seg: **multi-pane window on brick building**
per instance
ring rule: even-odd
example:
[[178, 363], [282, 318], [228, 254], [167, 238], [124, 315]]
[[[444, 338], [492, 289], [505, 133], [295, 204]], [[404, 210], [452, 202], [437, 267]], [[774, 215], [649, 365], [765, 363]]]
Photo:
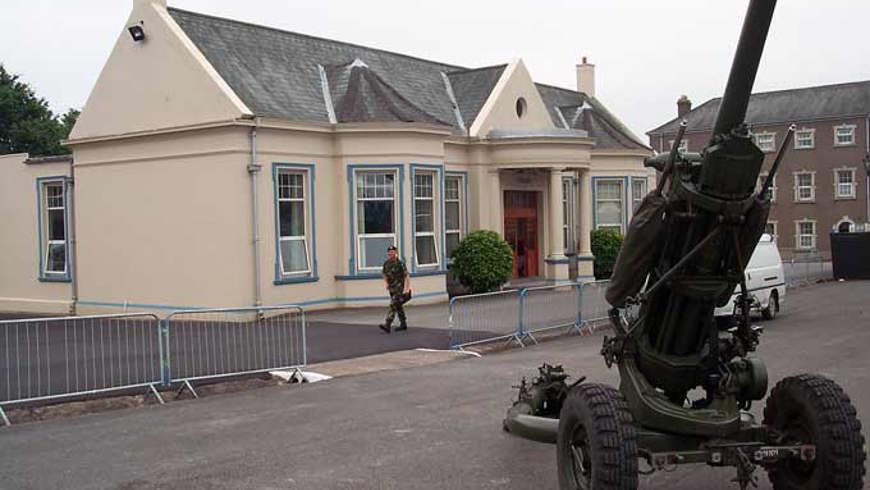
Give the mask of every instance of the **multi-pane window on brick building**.
[[834, 171], [835, 185], [835, 197], [838, 199], [852, 199], [856, 198], [856, 194], [855, 169], [838, 169]]
[[765, 152], [771, 152], [775, 151], [775, 133], [767, 132], [762, 133], [758, 133], [754, 135], [755, 140], [757, 145], [759, 149]]
[[797, 172], [794, 174], [795, 188], [795, 195], [794, 200], [797, 202], [811, 202], [815, 200], [815, 184], [814, 180], [815, 174], [812, 172]]
[[815, 144], [814, 139], [815, 133], [815, 129], [802, 129], [795, 132], [794, 149], [810, 149], [814, 148]]
[[[777, 188], [776, 183], [776, 175], [774, 175], [771, 185], [768, 189], [766, 194], [772, 202], [776, 202], [776, 192]], [[756, 190], [756, 192], [760, 192], [768, 176], [767, 172], [759, 174]]]
[[796, 230], [795, 245], [797, 249], [804, 250], [812, 250], [816, 248], [816, 222], [813, 220], [802, 220], [796, 222]]
[[777, 239], [777, 221], [768, 221], [765, 225], [764, 233], [766, 233], [772, 236], [775, 242]]
[[846, 146], [855, 144], [855, 133], [856, 125], [842, 125], [834, 127], [834, 146]]

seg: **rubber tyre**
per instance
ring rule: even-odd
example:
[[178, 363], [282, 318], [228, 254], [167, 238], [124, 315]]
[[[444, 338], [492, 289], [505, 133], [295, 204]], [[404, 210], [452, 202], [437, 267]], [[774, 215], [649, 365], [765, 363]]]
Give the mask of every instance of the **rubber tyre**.
[[864, 438], [861, 433], [861, 424], [856, 415], [856, 411], [849, 398], [835, 382], [825, 377], [809, 374], [803, 374], [782, 379], [770, 393], [764, 411], [764, 423], [786, 434], [786, 443], [811, 443], [816, 445], [816, 460], [811, 463], [790, 460], [782, 461], [775, 466], [768, 468], [768, 474], [774, 490], [850, 490], [863, 488], [863, 479], [865, 468]]
[[780, 309], [778, 298], [778, 294], [775, 290], [772, 291], [766, 308], [762, 309], [762, 317], [766, 320], [773, 320], [779, 311]]
[[[586, 383], [574, 387], [569, 393], [561, 409], [557, 439], [557, 467], [560, 490], [590, 489], [599, 490], [635, 490], [638, 486], [638, 455], [636, 430], [625, 400], [616, 389], [602, 384]], [[579, 465], [584, 469], [580, 477], [586, 486], [579, 485], [574, 469]], [[582, 455], [582, 463], [575, 456], [575, 449], [577, 454]]]

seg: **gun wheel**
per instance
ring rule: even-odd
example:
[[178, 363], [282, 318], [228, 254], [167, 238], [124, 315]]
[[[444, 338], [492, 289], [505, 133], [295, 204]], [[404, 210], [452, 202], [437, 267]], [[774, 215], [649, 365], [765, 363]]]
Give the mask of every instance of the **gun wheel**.
[[775, 490], [849, 490], [862, 488], [865, 468], [864, 438], [861, 433], [861, 424], [856, 415], [856, 411], [848, 396], [833, 380], [817, 375], [803, 374], [782, 379], [771, 391], [764, 412], [764, 424], [782, 432], [786, 438], [786, 443], [808, 443], [816, 445], [816, 459], [810, 463], [792, 459], [779, 462], [768, 469], [769, 478]]
[[632, 417], [624, 398], [616, 389], [601, 384], [585, 383], [572, 388], [561, 409], [557, 439], [557, 457], [559, 488], [563, 490], [633, 490], [638, 488], [638, 470], [636, 432]]

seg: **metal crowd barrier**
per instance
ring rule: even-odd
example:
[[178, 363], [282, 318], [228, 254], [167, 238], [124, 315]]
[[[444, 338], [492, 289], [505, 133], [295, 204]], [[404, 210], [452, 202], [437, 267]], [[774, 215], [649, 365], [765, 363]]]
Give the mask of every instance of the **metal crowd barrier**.
[[579, 306], [580, 316], [578, 320], [584, 332], [592, 333], [602, 326], [609, 325], [609, 311], [611, 308], [605, 297], [605, 293], [609, 284], [609, 280], [601, 280], [583, 284], [580, 291], [580, 302]]
[[449, 304], [450, 347], [456, 349], [460, 349], [472, 345], [504, 339], [509, 342], [516, 342], [523, 346], [519, 322], [521, 317], [520, 304], [521, 290], [509, 290], [496, 292], [454, 297]]
[[173, 383], [181, 383], [196, 397], [191, 381], [243, 375], [278, 370], [289, 370], [298, 371], [307, 364], [306, 323], [303, 309], [298, 306], [273, 306], [265, 307], [233, 308], [177, 311], [170, 314], [164, 321], [167, 356], [164, 360], [164, 378]]
[[804, 286], [812, 284], [819, 281], [833, 278], [833, 273], [832, 262], [820, 260], [812, 261], [798, 261], [792, 259], [783, 263], [784, 272], [786, 285], [790, 287]]
[[555, 329], [572, 329], [582, 334], [580, 328], [581, 322], [580, 307], [581, 293], [583, 285], [576, 283], [527, 288], [522, 290], [520, 296], [520, 308], [521, 312], [520, 333], [523, 338], [528, 337], [535, 341], [534, 334]]
[[146, 388], [164, 403], [154, 385], [161, 383], [161, 335], [158, 316], [142, 313], [10, 320], [0, 321], [0, 417], [5, 424], [10, 425], [2, 406], [138, 388]]

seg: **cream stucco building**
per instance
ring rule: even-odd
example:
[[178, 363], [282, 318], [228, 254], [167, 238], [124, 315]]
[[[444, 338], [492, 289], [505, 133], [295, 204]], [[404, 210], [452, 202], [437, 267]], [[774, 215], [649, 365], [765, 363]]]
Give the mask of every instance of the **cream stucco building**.
[[0, 272], [0, 310], [77, 313], [296, 303], [314, 308], [382, 303], [386, 297], [379, 271], [388, 244], [395, 243], [408, 264], [417, 302], [446, 300], [445, 278], [448, 252], [470, 230], [489, 229], [502, 233], [515, 249], [514, 277], [569, 278], [569, 255], [577, 253], [579, 281], [592, 278], [589, 230], [603, 226], [625, 229], [634, 205], [653, 183], [654, 175], [640, 164], [650, 151], [594, 97], [594, 65], [577, 65], [578, 91], [536, 84], [520, 59], [500, 66], [469, 69], [360, 46], [169, 8], [163, 0], [138, 0], [68, 140], [74, 158], [28, 159], [26, 155], [0, 156], [0, 204], [4, 218]]

